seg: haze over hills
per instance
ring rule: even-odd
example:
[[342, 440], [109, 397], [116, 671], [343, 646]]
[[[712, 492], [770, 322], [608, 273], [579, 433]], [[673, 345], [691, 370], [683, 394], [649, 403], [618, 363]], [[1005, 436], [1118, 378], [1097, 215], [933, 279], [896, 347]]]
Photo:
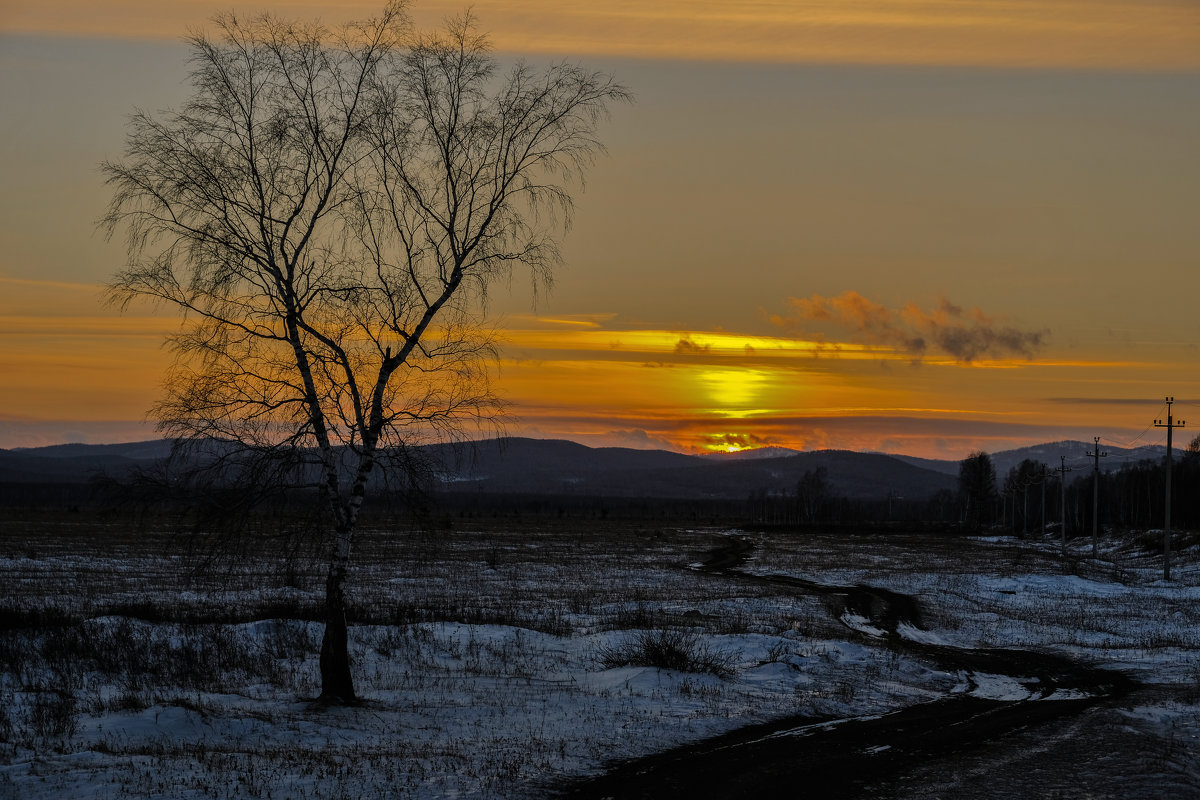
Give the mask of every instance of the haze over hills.
[[[1067, 467], [1079, 468], [1084, 465], [1091, 466], [1093, 459], [1086, 454], [1094, 448], [1094, 442], [1065, 440], [992, 453], [989, 454], [998, 478], [1002, 481], [1007, 472], [1026, 458], [1047, 464], [1052, 469], [1061, 465], [1060, 457], [1065, 455]], [[1165, 445], [1146, 445], [1133, 448], [1124, 448], [1100, 442], [1101, 452], [1109, 454], [1100, 461], [1102, 471], [1114, 471], [1127, 464], [1149, 459], [1154, 460], [1162, 459], [1166, 453]], [[895, 457], [908, 463], [938, 472], [957, 475], [960, 461], [926, 459], [897, 454]], [[1182, 448], [1174, 448], [1177, 456]]]
[[[65, 484], [86, 483], [97, 473], [104, 473], [118, 477], [124, 475], [140, 464], [150, 464], [158, 458], [138, 458], [121, 455], [119, 449], [122, 445], [94, 446], [118, 448], [109, 452], [92, 453], [85, 450], [69, 455], [43, 455], [37, 452], [44, 448], [36, 448], [28, 450], [0, 450], [0, 483], [61, 483]], [[66, 445], [62, 447], [79, 448], [94, 447], [87, 445]]]
[[453, 458], [443, 458], [445, 482], [457, 490], [636, 497], [745, 499], [751, 492], [792, 493], [804, 473], [824, 468], [827, 481], [836, 492], [850, 498], [885, 498], [890, 495], [924, 498], [953, 485], [955, 478], [912, 465], [886, 455], [840, 451], [817, 451], [754, 459], [687, 455], [664, 451], [617, 448], [590, 448], [564, 441], [511, 438], [461, 448]]
[[170, 454], [173, 446], [172, 439], [157, 439], [139, 442], [112, 444], [91, 444], [73, 443], [45, 446], [34, 448], [16, 448], [7, 452], [51, 458], [102, 458], [107, 457], [138, 460], [167, 458]]
[[[1093, 449], [1094, 443], [1074, 440], [1063, 440], [1014, 449], [989, 453], [998, 478], [1002, 479], [1008, 471], [1026, 459], [1043, 462], [1052, 468], [1060, 466], [1060, 456], [1065, 456], [1067, 465], [1077, 467], [1085, 463], [1090, 466], [1093, 460], [1086, 454]], [[1100, 447], [1107, 456], [1102, 458], [1100, 466], [1103, 471], [1114, 471], [1127, 464], [1149, 459], [1156, 460], [1165, 457], [1166, 447], [1161, 445], [1149, 445], [1127, 448], [1106, 444], [1102, 441]], [[719, 453], [703, 456], [714, 461], [731, 460], [753, 460], [801, 454], [805, 452], [780, 447], [768, 447], [731, 453]], [[910, 464], [932, 471], [957, 476], [961, 460], [937, 460], [899, 454], [884, 454]], [[1183, 448], [1175, 447], [1176, 456]]]
[[[592, 448], [570, 441], [510, 438], [453, 445], [430, 445], [419, 449], [430, 461], [438, 485], [443, 491], [463, 492], [697, 499], [742, 499], [754, 492], [791, 494], [804, 473], [822, 469], [833, 492], [852, 499], [902, 497], [916, 501], [955, 487], [959, 463], [897, 455], [830, 450], [802, 452], [776, 448], [728, 454], [690, 455], [667, 451], [618, 448]], [[170, 455], [171, 441], [154, 441], [101, 445], [71, 444], [16, 450], [0, 450], [0, 483], [87, 483], [98, 471], [118, 478]], [[1031, 458], [1055, 467], [1063, 454], [1076, 469], [1092, 464], [1086, 454], [1092, 443], [1065, 440], [991, 454], [999, 480], [1022, 459]], [[1114, 470], [1129, 462], [1164, 456], [1164, 446], [1146, 446], [1137, 448], [1105, 447], [1110, 456], [1101, 460], [1103, 469]]]
[[[456, 445], [432, 445], [420, 449], [432, 464], [443, 491], [700, 499], [743, 499], [753, 492], [791, 493], [804, 473], [822, 468], [833, 491], [852, 498], [908, 497], [912, 499], [927, 497], [941, 489], [953, 488], [954, 478], [886, 455], [843, 451], [821, 451], [762, 458], [715, 458], [664, 451], [617, 448], [591, 448], [568, 441], [509, 438]], [[159, 441], [114, 445], [67, 445], [0, 452], [0, 482], [85, 483], [98, 471], [118, 477], [167, 456], [171, 442]]]

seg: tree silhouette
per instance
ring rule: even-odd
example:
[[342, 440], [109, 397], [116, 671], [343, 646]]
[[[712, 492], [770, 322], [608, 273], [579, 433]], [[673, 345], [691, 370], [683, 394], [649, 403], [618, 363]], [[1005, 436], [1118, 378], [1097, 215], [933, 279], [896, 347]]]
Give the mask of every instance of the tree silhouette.
[[[1029, 527], [1030, 515], [1028, 505], [1030, 488], [1041, 483], [1049, 472], [1048, 467], [1041, 462], [1027, 458], [1011, 468], [1005, 478], [1003, 490], [1005, 495], [1012, 498], [1012, 527], [1024, 534]], [[1017, 521], [1020, 516], [1020, 524], [1018, 529]]]
[[124, 159], [101, 165], [115, 191], [101, 226], [110, 235], [125, 230], [130, 263], [109, 284], [116, 303], [146, 296], [179, 308], [185, 321], [169, 341], [177, 357], [155, 415], [164, 434], [199, 444], [235, 481], [245, 476], [319, 488], [331, 533], [321, 660], [322, 698], [330, 702], [355, 702], [347, 642], [345, 587], [356, 525], [374, 470], [406, 468], [412, 442], [457, 430], [466, 420], [492, 420], [502, 407], [487, 383], [493, 344], [484, 313], [488, 289], [521, 264], [543, 286], [560, 258], [555, 239], [569, 221], [573, 186], [601, 148], [594, 131], [610, 103], [628, 97], [608, 76], [563, 63], [539, 72], [520, 64], [503, 74], [468, 14], [433, 34], [413, 34], [402, 2], [389, 2], [377, 18], [334, 30], [266, 15], [245, 21], [229, 13], [215, 18], [217, 36], [191, 36], [191, 97], [179, 111], [132, 116]]
[[825, 515], [826, 507], [834, 495], [828, 481], [826, 468], [818, 467], [813, 470], [806, 470], [797, 483], [796, 494], [799, 508], [800, 520], [807, 523], [812, 523], [822, 519]]
[[960, 463], [958, 479], [958, 495], [962, 510], [962, 521], [970, 527], [977, 527], [991, 521], [993, 517], [992, 509], [996, 495], [996, 473], [989, 455], [981, 450], [972, 453]]

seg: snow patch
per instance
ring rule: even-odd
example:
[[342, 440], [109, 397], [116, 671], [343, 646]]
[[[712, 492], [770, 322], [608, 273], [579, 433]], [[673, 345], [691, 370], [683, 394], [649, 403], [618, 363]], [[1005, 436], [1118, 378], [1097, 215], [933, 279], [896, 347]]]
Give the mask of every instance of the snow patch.
[[1035, 695], [1021, 680], [1010, 676], [998, 675], [986, 673], [970, 673], [966, 679], [971, 688], [967, 694], [982, 699], [1005, 701], [1018, 701], [1032, 699]]
[[953, 644], [935, 632], [923, 630], [905, 621], [901, 621], [897, 627], [897, 633], [902, 637], [908, 640], [924, 644], [946, 646], [954, 646]]
[[886, 631], [872, 625], [870, 620], [860, 615], [848, 611], [841, 614], [840, 621], [848, 627], [852, 629], [871, 636], [879, 638], [887, 636]]

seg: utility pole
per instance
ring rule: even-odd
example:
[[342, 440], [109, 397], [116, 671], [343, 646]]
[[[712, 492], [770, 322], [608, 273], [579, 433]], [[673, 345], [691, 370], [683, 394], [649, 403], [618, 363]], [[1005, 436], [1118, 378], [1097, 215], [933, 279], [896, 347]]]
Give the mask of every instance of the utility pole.
[[1066, 552], [1066, 507], [1065, 474], [1074, 469], [1065, 467], [1065, 456], [1060, 454], [1060, 468], [1054, 470], [1060, 474], [1061, 506], [1060, 505], [1061, 531], [1061, 548], [1064, 559]]
[[1045, 536], [1046, 518], [1046, 509], [1045, 498], [1046, 484], [1048, 480], [1048, 473], [1046, 465], [1043, 462], [1040, 479], [1041, 489], [1041, 518], [1040, 535]]
[[1167, 451], [1165, 463], [1166, 477], [1166, 491], [1164, 525], [1164, 581], [1170, 581], [1170, 553], [1171, 519], [1172, 471], [1172, 429], [1185, 427], [1186, 423], [1181, 420], [1177, 422], [1173, 420], [1171, 408], [1174, 401], [1173, 397], [1167, 396], [1165, 400], [1167, 407], [1167, 419], [1165, 423], [1160, 420], [1154, 420], [1154, 426], [1167, 429]]
[[1099, 459], [1110, 455], [1106, 452], [1100, 452], [1099, 444], [1100, 438], [1098, 436], [1094, 438], [1094, 450], [1086, 453], [1087, 456], [1094, 458], [1094, 480], [1093, 503], [1093, 522], [1092, 531], [1093, 559], [1098, 561], [1098, 499], [1099, 477]]
[[1021, 538], [1024, 539], [1027, 532], [1028, 502], [1028, 489], [1030, 485], [1028, 478], [1023, 483], [1023, 498], [1022, 521]]

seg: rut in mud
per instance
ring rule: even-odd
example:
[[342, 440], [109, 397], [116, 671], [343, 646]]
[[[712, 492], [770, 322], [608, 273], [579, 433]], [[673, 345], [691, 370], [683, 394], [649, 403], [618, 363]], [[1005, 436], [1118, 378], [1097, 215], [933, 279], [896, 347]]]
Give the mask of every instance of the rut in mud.
[[934, 662], [944, 670], [1007, 676], [1030, 690], [1027, 699], [999, 700], [962, 694], [877, 716], [846, 719], [816, 719], [800, 715], [750, 727], [617, 766], [607, 774], [570, 786], [563, 795], [570, 798], [787, 797], [869, 798], [886, 796], [886, 784], [913, 767], [949, 757], [1009, 733], [1080, 713], [1091, 706], [1127, 694], [1136, 684], [1119, 673], [1095, 669], [1052, 654], [1002, 649], [966, 649], [917, 641], [901, 635], [902, 629], [921, 630], [920, 606], [913, 597], [875, 587], [827, 585], [784, 575], [753, 575], [740, 570], [755, 546], [749, 539], [734, 538], [695, 569], [723, 578], [776, 585], [800, 593], [831, 597], [830, 607], [847, 626], [881, 639], [891, 648]]

